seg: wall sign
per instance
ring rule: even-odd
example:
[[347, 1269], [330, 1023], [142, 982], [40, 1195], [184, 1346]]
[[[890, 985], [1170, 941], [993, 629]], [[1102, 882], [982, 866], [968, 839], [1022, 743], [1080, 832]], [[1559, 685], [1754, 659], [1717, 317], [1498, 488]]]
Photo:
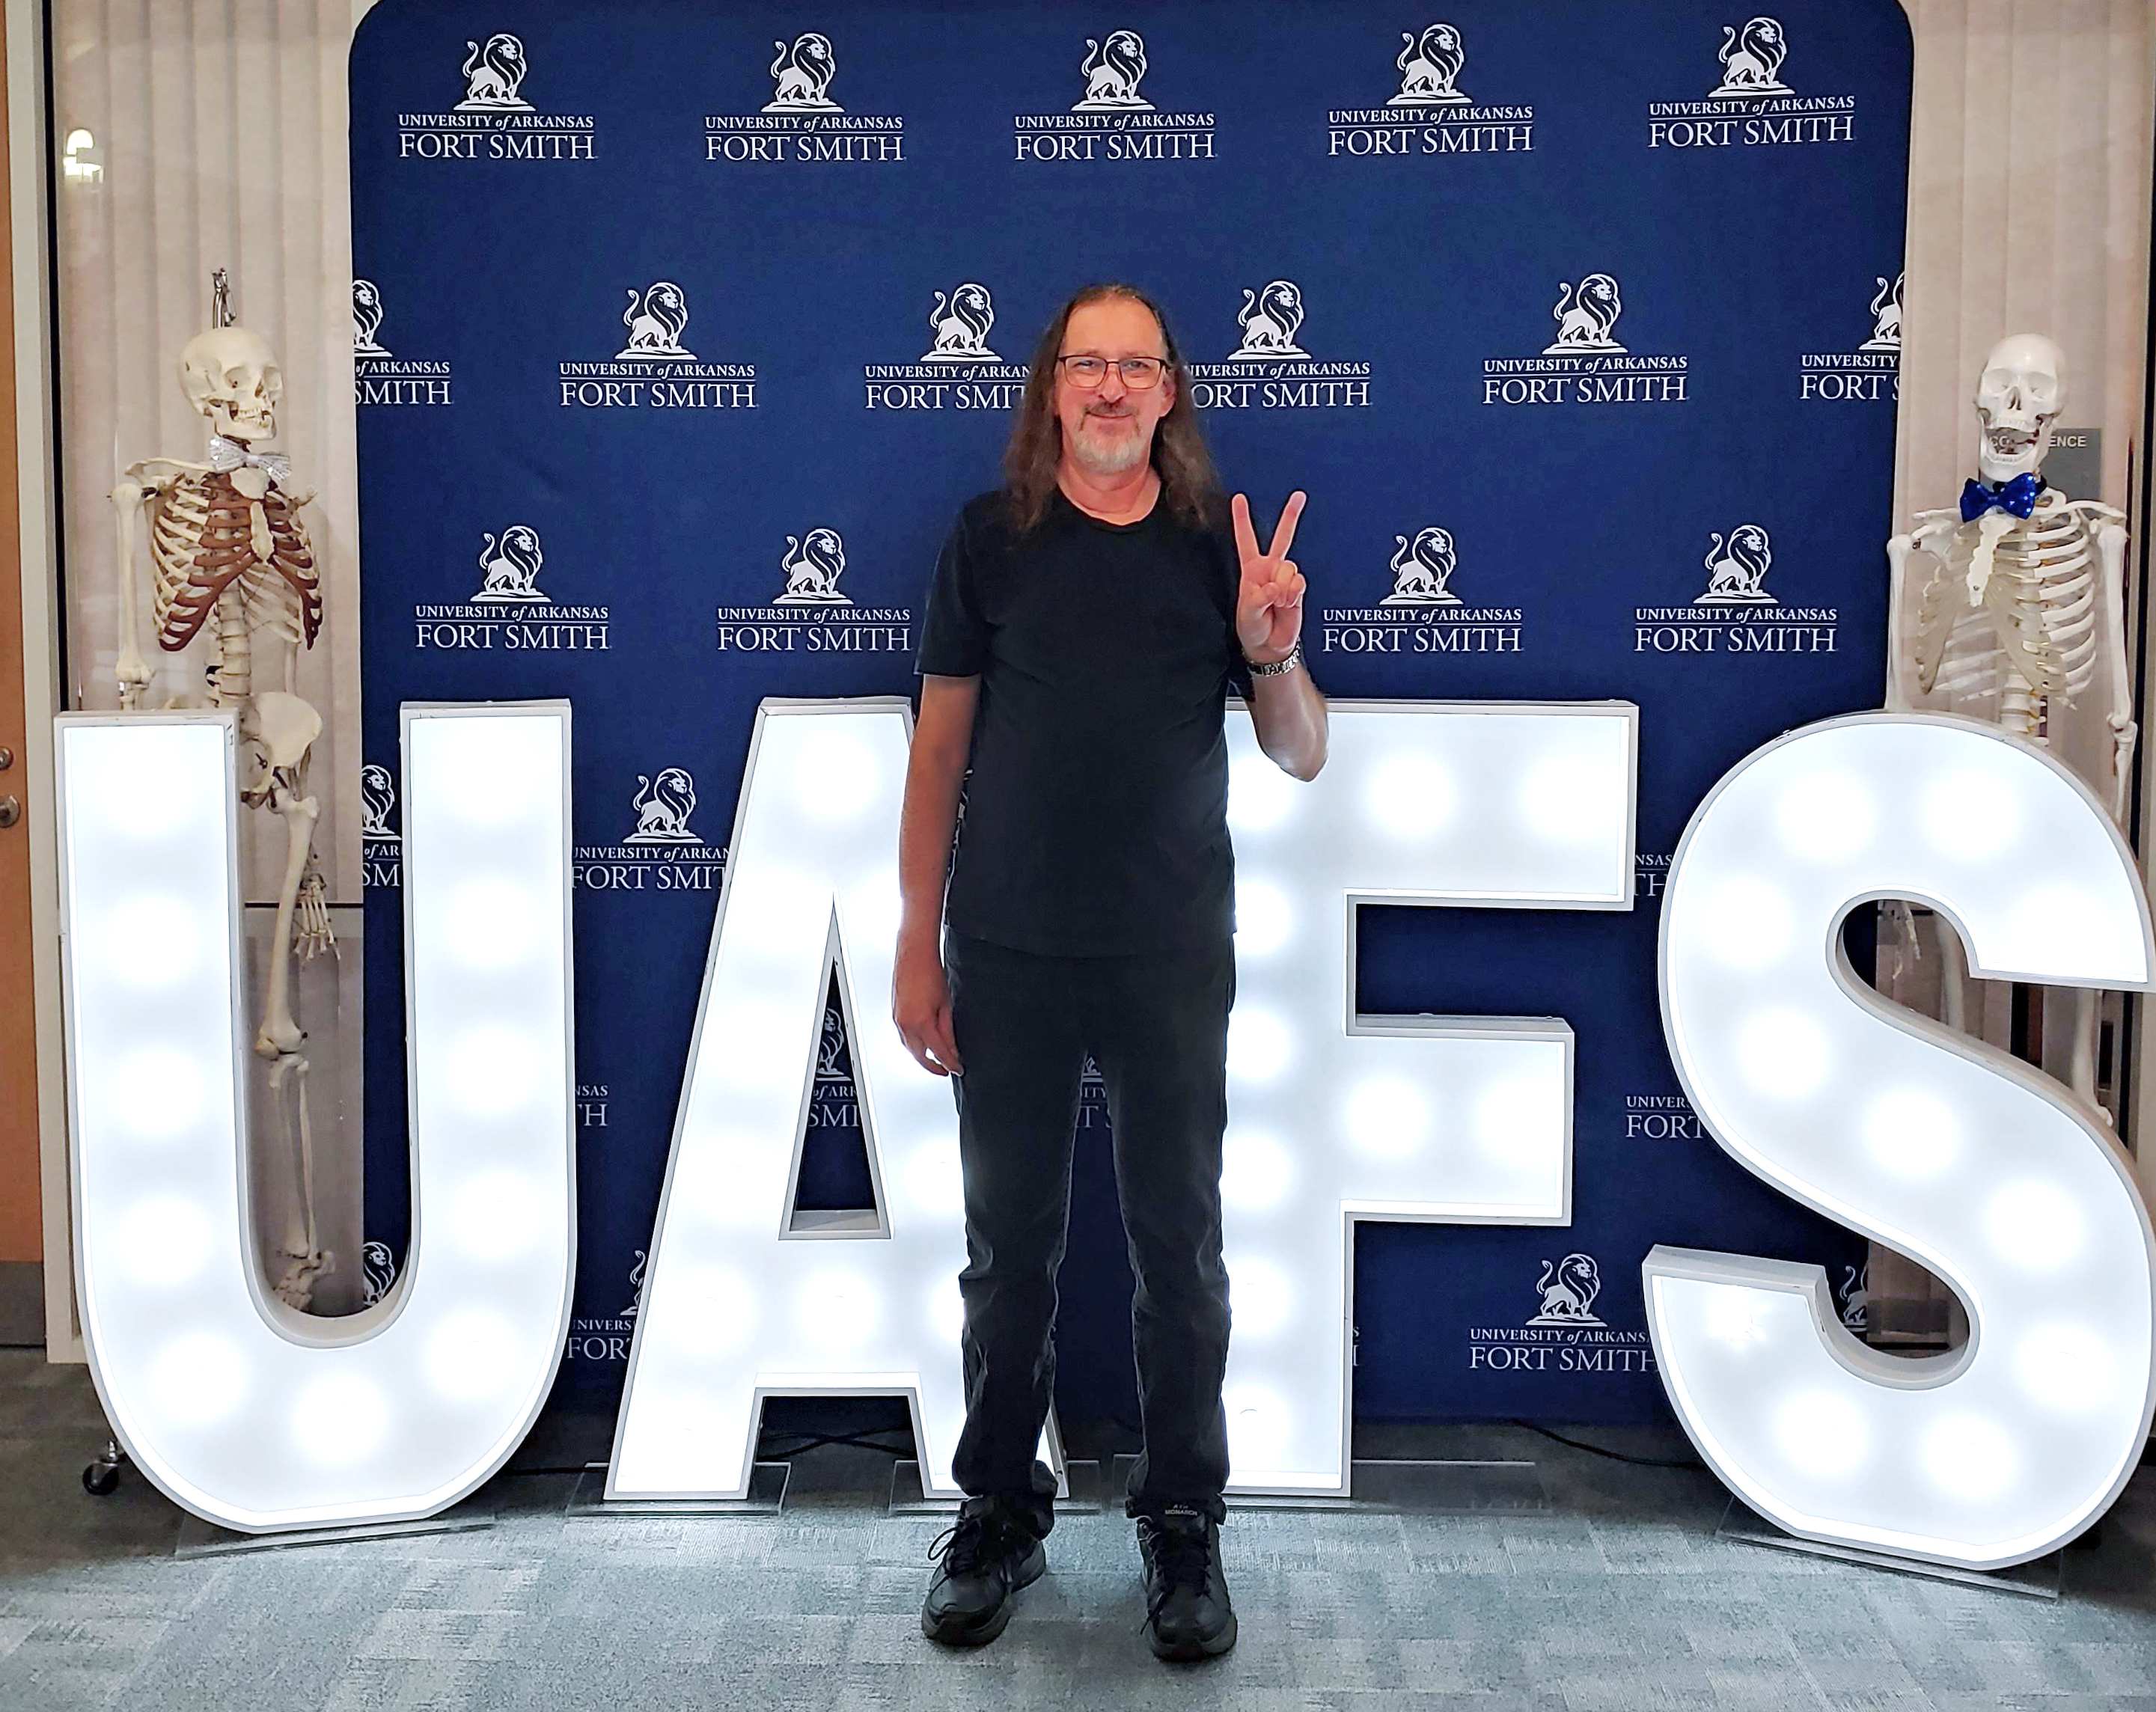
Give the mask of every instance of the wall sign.
[[[1897, 0], [1779, 0], [1766, 18], [1707, 0], [1466, 0], [1434, 20], [1378, 0], [1168, 0], [1116, 17], [1086, 0], [973, 0], [948, 29], [888, 0], [831, 0], [783, 22], [757, 0], [380, 0], [355, 31], [349, 83], [363, 587], [362, 761], [393, 770], [402, 703], [570, 697], [577, 706], [578, 1068], [594, 1115], [579, 1135], [579, 1284], [563, 1387], [588, 1411], [617, 1406], [634, 1299], [669, 1164], [736, 792], [764, 700], [910, 695], [919, 608], [940, 545], [968, 498], [992, 485], [1035, 340], [1058, 305], [1090, 279], [1132, 279], [1165, 305], [1220, 469], [1264, 512], [1301, 487], [1313, 670], [1342, 700], [1558, 702], [1616, 696], [1640, 708], [1639, 853], [1650, 882], [1714, 780], [1773, 734], [1880, 699], [1907, 182], [1911, 33]], [[1563, 1247], [1533, 1227], [1398, 1225], [1358, 1238], [1357, 1405], [1375, 1418], [1660, 1420], [1635, 1263], [1656, 1239], [1861, 1266], [1858, 1239], [1759, 1183], [1690, 1128], [1652, 1004], [1658, 899], [1643, 885], [1633, 911], [1363, 908], [1356, 982], [1373, 1013], [1562, 1013], [1575, 1030], [1573, 1160], [1581, 1222]], [[1093, 1422], [1135, 1410], [1126, 1255], [1099, 1124], [1080, 1143], [1056, 1383], [1065, 1419]], [[367, 1233], [390, 1268], [407, 1248], [395, 865], [369, 859]], [[1571, 1366], [1550, 1346], [1487, 1356], [1538, 1312], [1543, 1267], [1594, 1258], [1604, 1284]], [[867, 1180], [857, 1130], [836, 1124], [803, 1148], [803, 1205], [860, 1208]]]

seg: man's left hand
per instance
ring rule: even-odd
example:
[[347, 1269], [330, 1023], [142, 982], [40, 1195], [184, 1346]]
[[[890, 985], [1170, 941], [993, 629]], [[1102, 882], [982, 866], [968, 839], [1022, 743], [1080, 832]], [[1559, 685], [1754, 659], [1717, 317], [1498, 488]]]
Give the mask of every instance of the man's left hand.
[[1302, 619], [1305, 580], [1288, 555], [1306, 497], [1301, 490], [1291, 495], [1269, 549], [1260, 552], [1245, 496], [1238, 493], [1230, 504], [1241, 568], [1236, 615], [1237, 635], [1245, 657], [1255, 664], [1270, 664], [1287, 657], [1298, 639]]

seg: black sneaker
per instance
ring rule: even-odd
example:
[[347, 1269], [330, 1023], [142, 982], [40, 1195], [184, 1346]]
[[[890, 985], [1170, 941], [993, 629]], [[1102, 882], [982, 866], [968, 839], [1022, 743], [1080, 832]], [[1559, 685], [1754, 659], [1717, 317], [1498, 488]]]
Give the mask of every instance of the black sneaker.
[[1175, 1506], [1157, 1515], [1140, 1515], [1136, 1525], [1144, 1565], [1147, 1605], [1146, 1627], [1152, 1653], [1163, 1660], [1193, 1662], [1224, 1654], [1236, 1644], [1237, 1623], [1224, 1576], [1217, 1525], [1210, 1516], [1188, 1507]]
[[987, 1644], [1002, 1633], [1011, 1616], [1011, 1596], [1039, 1578], [1045, 1568], [1045, 1544], [1029, 1525], [996, 1497], [971, 1497], [962, 1504], [957, 1521], [931, 1545], [929, 1556], [942, 1561], [922, 1608], [921, 1629], [928, 1638], [952, 1647]]

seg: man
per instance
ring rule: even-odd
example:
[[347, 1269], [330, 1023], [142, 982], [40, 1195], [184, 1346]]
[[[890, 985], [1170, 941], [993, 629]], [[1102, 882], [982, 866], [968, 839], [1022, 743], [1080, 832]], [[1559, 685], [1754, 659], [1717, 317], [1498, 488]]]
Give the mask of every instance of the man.
[[1234, 990], [1231, 850], [1226, 825], [1225, 695], [1246, 674], [1260, 745], [1288, 772], [1312, 778], [1326, 756], [1325, 705], [1300, 663], [1304, 580], [1287, 556], [1305, 496], [1291, 495], [1269, 551], [1260, 550], [1243, 496], [1233, 500], [1233, 539], [1220, 529], [1220, 493], [1165, 321], [1149, 298], [1127, 285], [1096, 285], [1077, 294], [1043, 336], [1005, 457], [1006, 486], [966, 505], [935, 569], [918, 661], [922, 683], [901, 833], [901, 916], [893, 1017], [923, 1066], [957, 1079], [969, 1260], [961, 1277], [968, 1417], [953, 1466], [968, 1494], [922, 1610], [923, 1632], [952, 1645], [987, 1643], [1009, 1622], [1011, 1595], [1043, 1572], [1054, 1485], [1034, 1454], [1052, 1395], [1056, 1274], [1065, 1243], [1075, 1115], [1086, 1054], [1098, 1064], [1110, 1103], [1119, 1196], [1137, 1284], [1132, 1317], [1145, 1444], [1126, 1494], [1146, 1565], [1148, 1639], [1161, 1658], [1193, 1660], [1225, 1653], [1236, 1636], [1217, 1541], [1229, 1463], [1221, 1396], [1229, 1320], [1219, 1197], [1226, 1026]]

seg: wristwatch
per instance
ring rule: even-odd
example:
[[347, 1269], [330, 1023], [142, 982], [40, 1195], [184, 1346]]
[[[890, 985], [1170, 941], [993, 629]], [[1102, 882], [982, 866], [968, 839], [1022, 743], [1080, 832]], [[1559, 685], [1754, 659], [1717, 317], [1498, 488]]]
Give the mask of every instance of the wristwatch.
[[1254, 679], [1286, 673], [1304, 664], [1299, 639], [1286, 656], [1278, 661], [1268, 664], [1260, 664], [1246, 660], [1246, 666], [1250, 674]]

